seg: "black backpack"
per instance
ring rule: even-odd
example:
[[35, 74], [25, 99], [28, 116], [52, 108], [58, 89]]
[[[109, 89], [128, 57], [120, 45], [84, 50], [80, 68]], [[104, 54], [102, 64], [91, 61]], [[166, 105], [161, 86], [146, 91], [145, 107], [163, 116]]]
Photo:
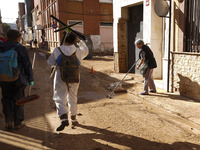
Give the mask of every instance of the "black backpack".
[[145, 52], [146, 56], [146, 58], [145, 58], [148, 62], [148, 66], [150, 69], [157, 68], [157, 64], [152, 51], [151, 50], [147, 45], [144, 45], [142, 48], [142, 49], [139, 54], [139, 56], [140, 60], [141, 59], [141, 55], [140, 55], [142, 52], [143, 50]]
[[76, 56], [76, 52], [75, 52], [70, 56], [66, 56], [61, 50], [59, 46], [58, 48], [61, 53], [60, 60], [60, 61], [58, 65], [61, 73], [61, 78], [64, 82], [69, 83], [79, 83], [79, 61], [77, 57]]

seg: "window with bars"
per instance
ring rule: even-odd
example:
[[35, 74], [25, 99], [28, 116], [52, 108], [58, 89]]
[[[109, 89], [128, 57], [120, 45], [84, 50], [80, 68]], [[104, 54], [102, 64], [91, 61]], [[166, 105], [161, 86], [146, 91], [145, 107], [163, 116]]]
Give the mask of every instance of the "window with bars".
[[185, 26], [185, 44], [184, 48], [185, 47], [184, 51], [187, 52], [192, 52], [199, 53], [200, 49], [200, 0], [185, 0], [185, 15], [186, 19]]

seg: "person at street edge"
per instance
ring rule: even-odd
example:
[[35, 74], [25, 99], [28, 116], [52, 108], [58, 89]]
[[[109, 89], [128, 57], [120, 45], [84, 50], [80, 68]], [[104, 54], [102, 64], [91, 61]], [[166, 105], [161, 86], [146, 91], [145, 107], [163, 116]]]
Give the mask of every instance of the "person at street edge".
[[34, 45], [35, 49], [38, 49], [38, 43], [36, 38], [34, 41]]
[[[22, 105], [16, 105], [15, 102], [25, 97], [25, 92], [24, 92], [27, 85], [32, 86], [33, 86], [34, 82], [32, 67], [30, 59], [28, 54], [26, 48], [19, 43], [21, 40], [21, 34], [19, 31], [11, 29], [7, 33], [7, 41], [1, 44], [0, 45], [0, 53], [2, 54], [0, 68], [1, 72], [0, 76], [0, 86], [2, 90], [2, 98], [1, 100], [3, 108], [3, 113], [5, 117], [5, 128], [7, 129], [11, 129], [14, 127], [15, 129], [19, 129], [25, 125], [23, 121], [24, 119], [24, 106]], [[12, 49], [15, 57], [16, 58], [17, 70], [15, 70], [11, 68], [8, 70], [12, 69], [14, 73], [18, 72], [15, 79], [11, 80], [13, 78], [8, 78], [10, 77], [1, 71], [5, 70], [6, 71], [5, 67], [9, 65], [3, 66], [3, 62], [9, 57], [5, 58], [3, 56], [12, 52]], [[7, 62], [10, 64], [11, 66], [11, 62]]]
[[[145, 45], [143, 40], [141, 39], [139, 39], [135, 41], [135, 45], [141, 50], [139, 54], [140, 63], [139, 64], [137, 67], [138, 71], [140, 69], [140, 73], [143, 75], [144, 79], [144, 91], [140, 94], [143, 95], [147, 95], [150, 93], [148, 92], [155, 93], [156, 91], [156, 87], [153, 78], [153, 69], [157, 67], [157, 64], [152, 51], [151, 50], [147, 45]], [[150, 91], [148, 91], [148, 86], [150, 89]], [[141, 69], [139, 68], [141, 67]]]
[[[58, 115], [61, 121], [61, 125], [55, 130], [60, 131], [62, 131], [68, 124], [69, 126], [67, 104], [69, 109], [69, 114], [72, 126], [73, 125], [77, 125], [78, 123], [76, 116], [77, 114], [77, 97], [80, 80], [76, 83], [66, 83], [61, 77], [61, 72], [59, 67], [58, 66], [55, 72], [53, 85], [54, 91], [54, 93], [53, 98], [55, 102]], [[77, 36], [71, 32], [67, 35], [64, 44], [59, 47], [55, 48], [53, 52], [47, 61], [50, 66], [55, 66], [57, 61], [62, 54], [70, 57], [75, 54], [76, 57], [79, 64], [80, 65], [81, 64], [81, 60], [85, 58], [88, 54], [88, 48], [85, 43], [81, 40], [79, 40]], [[78, 78], [80, 78], [80, 73], [78, 73]]]
[[0, 44], [6, 41], [7, 40], [0, 32]]
[[30, 44], [30, 48], [32, 51], [32, 46], [33, 40], [32, 38], [29, 43]]

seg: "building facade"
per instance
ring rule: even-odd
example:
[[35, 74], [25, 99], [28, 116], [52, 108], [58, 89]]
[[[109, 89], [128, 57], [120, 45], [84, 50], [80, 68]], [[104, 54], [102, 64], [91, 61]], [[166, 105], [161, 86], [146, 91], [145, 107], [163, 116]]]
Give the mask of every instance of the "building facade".
[[22, 17], [24, 22], [24, 26], [25, 30], [23, 34], [24, 38], [24, 41], [29, 42], [32, 38], [32, 14], [31, 12], [34, 7], [34, 0], [25, 0], [25, 15]]
[[52, 15], [58, 18], [63, 22], [68, 25], [73, 23], [80, 22], [81, 23], [71, 28], [83, 33], [91, 39], [93, 44], [93, 49], [97, 51], [101, 51], [112, 50], [113, 46], [113, 8], [111, 0], [92, 0], [94, 1], [88, 0], [35, 0], [35, 6], [35, 10], [38, 5], [38, 11], [41, 13], [37, 16], [41, 16], [42, 23], [40, 22], [35, 24], [37, 25], [41, 24], [43, 29], [43, 33], [42, 33], [44, 40], [48, 42], [48, 48], [51, 50], [60, 45], [63, 36], [62, 32], [53, 32], [57, 29], [64, 27], [49, 16]]
[[[156, 0], [142, 1], [144, 0], [120, 0], [113, 3], [114, 9], [114, 41], [115, 63], [115, 72], [127, 72], [132, 65], [138, 58], [139, 51], [134, 43], [135, 40], [140, 38], [143, 39], [146, 44], [151, 47], [152, 51], [153, 51], [158, 64], [158, 68], [154, 72], [154, 76], [159, 79], [162, 79], [162, 66], [163, 58], [162, 54], [164, 53], [162, 48], [163, 24], [163, 20], [155, 14], [153, 7]], [[133, 73], [138, 73], [136, 69], [130, 70]]]
[[[200, 63], [199, 44], [200, 38], [199, 34], [200, 20], [200, 1], [179, 0], [166, 1], [169, 7], [169, 11], [167, 17], [160, 17], [156, 15], [154, 6], [157, 0], [119, 0], [113, 4], [114, 12], [114, 35], [115, 72], [126, 72], [137, 59], [139, 50], [135, 47], [134, 42], [137, 38], [142, 38], [147, 45], [149, 45], [153, 52], [157, 61], [158, 67], [154, 71], [154, 77], [159, 81], [155, 81], [157, 86], [171, 92], [178, 92], [182, 95], [200, 100], [200, 79], [199, 75], [200, 71]], [[134, 69], [130, 72], [138, 73], [136, 69]]]
[[3, 34], [2, 23], [1, 9], [0, 11], [0, 33]]
[[40, 47], [43, 45], [41, 45], [44, 41], [44, 28], [42, 24], [42, 8], [41, 1], [37, 0], [34, 1], [34, 6], [35, 6], [33, 10], [32, 8], [32, 39], [35, 40], [35, 38], [38, 42]]
[[24, 21], [25, 11], [25, 3], [18, 3], [18, 14], [17, 23], [16, 21], [18, 32], [19, 30], [22, 34], [24, 40], [25, 39], [24, 34], [25, 36], [24, 32], [25, 33]]
[[200, 34], [200, 28], [199, 30], [200, 24], [200, 1], [180, 0], [175, 0], [172, 4], [172, 21], [171, 28], [172, 26], [171, 39], [171, 73], [170, 80], [171, 78], [170, 86], [172, 92], [179, 91], [181, 95], [194, 98], [195, 99], [200, 100], [200, 75], [199, 77], [200, 71]]

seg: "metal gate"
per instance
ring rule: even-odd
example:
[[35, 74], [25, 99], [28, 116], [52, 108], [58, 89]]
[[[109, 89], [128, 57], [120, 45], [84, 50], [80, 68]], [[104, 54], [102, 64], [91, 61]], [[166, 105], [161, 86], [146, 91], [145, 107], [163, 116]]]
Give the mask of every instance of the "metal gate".
[[185, 0], [185, 14], [186, 18], [185, 29], [186, 29], [185, 34], [185, 47], [184, 51], [187, 52], [194, 52], [199, 53], [200, 47], [200, 41], [199, 43], [200, 37], [199, 29], [200, 27], [200, 0]]

